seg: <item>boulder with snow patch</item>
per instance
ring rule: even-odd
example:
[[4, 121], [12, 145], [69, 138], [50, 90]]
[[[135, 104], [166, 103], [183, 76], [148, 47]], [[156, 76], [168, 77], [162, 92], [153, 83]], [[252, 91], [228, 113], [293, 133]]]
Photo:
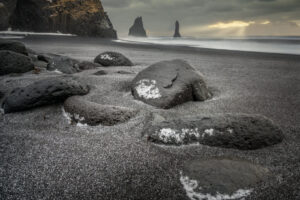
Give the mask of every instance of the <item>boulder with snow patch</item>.
[[11, 51], [22, 54], [27, 55], [28, 55], [28, 54], [27, 50], [24, 44], [22, 43], [21, 42], [8, 40], [0, 39], [0, 50], [6, 50]]
[[20, 88], [16, 88], [10, 92], [4, 100], [2, 106], [6, 114], [7, 113], [16, 112], [18, 111], [27, 110], [35, 107], [57, 103], [62, 102], [67, 98], [74, 95], [86, 95], [89, 91], [89, 87], [86, 85], [81, 83], [77, 80], [72, 77], [67, 77], [61, 76], [63, 77], [57, 77], [49, 78], [35, 82], [27, 86]]
[[106, 52], [99, 54], [94, 60], [94, 62], [102, 65], [103, 66], [107, 66], [105, 67], [112, 66], [133, 66], [133, 64], [128, 58], [121, 54], [116, 52]]
[[266, 179], [270, 173], [268, 169], [245, 160], [222, 158], [217, 159], [201, 160], [189, 160], [184, 162], [182, 171], [181, 172], [180, 181], [184, 190], [186, 191], [186, 195], [191, 199], [227, 200], [240, 199], [244, 199], [253, 192], [253, 188], [257, 186], [258, 183]]
[[0, 50], [0, 75], [4, 75], [14, 73], [24, 73], [30, 71], [34, 69], [34, 66], [30, 58], [22, 54], [17, 53], [12, 51]]
[[134, 116], [137, 112], [136, 110], [124, 107], [105, 105], [103, 105], [85, 100], [78, 96], [74, 96], [67, 99], [64, 104], [64, 108], [68, 115], [70, 115], [71, 119], [75, 121], [83, 124], [87, 124], [93, 126], [100, 125], [98, 124], [104, 125], [111, 126], [116, 124], [123, 123], [127, 121]]
[[206, 84], [202, 76], [192, 67], [186, 62], [182, 60], [174, 60], [170, 61], [164, 61], [156, 63], [147, 68], [139, 73], [132, 82], [131, 90], [134, 98], [148, 104], [161, 108], [168, 109], [180, 104], [184, 103], [188, 101], [204, 101], [212, 96], [206, 85]]
[[52, 71], [58, 71], [67, 74], [73, 74], [81, 71], [79, 67], [79, 64], [80, 62], [74, 59], [64, 56], [53, 56], [48, 62], [47, 70]]
[[157, 123], [149, 123], [144, 129], [143, 134], [151, 141], [155, 143], [169, 145], [180, 145], [198, 143], [205, 145], [217, 147], [240, 149], [241, 150], [251, 150], [258, 149], [277, 144], [281, 142], [284, 137], [281, 129], [270, 120], [265, 117], [258, 115], [251, 115], [237, 114], [235, 115], [229, 114], [219, 115], [208, 117], [197, 116], [188, 118], [180, 118], [171, 120], [167, 120]]

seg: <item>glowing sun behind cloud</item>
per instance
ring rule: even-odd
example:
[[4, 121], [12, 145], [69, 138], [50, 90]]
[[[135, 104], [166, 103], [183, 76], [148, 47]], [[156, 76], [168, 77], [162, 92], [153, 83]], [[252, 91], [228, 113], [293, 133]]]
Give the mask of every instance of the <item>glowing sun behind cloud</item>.
[[242, 21], [233, 21], [231, 22], [226, 23], [222, 22], [219, 22], [215, 24], [209, 25], [208, 28], [216, 29], [220, 29], [235, 28], [241, 28], [246, 27], [250, 25], [256, 23], [253, 21], [246, 22]]

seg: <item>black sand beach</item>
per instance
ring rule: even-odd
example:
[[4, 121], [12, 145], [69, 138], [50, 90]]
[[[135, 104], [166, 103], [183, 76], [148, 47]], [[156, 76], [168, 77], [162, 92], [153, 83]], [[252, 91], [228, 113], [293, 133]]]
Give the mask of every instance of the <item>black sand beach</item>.
[[[252, 193], [245, 199], [278, 200], [291, 200], [300, 199], [300, 56], [290, 55], [247, 52], [151, 45], [128, 44], [90, 38], [38, 36], [30, 36], [20, 40], [36, 52], [60, 54], [81, 60], [91, 61], [100, 53], [106, 51], [115, 51], [124, 54], [134, 63], [134, 67], [103, 67], [78, 73], [72, 75], [91, 86], [91, 92], [83, 98], [96, 103], [133, 108], [139, 110], [138, 114], [128, 122], [113, 126], [82, 126], [68, 123], [61, 104], [41, 107], [26, 111], [0, 115], [0, 199], [153, 199], [189, 199], [180, 179], [184, 166], [195, 160], [205, 162], [210, 159], [225, 159], [247, 162], [260, 166], [268, 171], [268, 177], [254, 186]], [[150, 120], [153, 112], [167, 119], [172, 119], [176, 117], [209, 116], [227, 113], [257, 114], [266, 116], [281, 128], [285, 137], [282, 143], [261, 149], [244, 151], [205, 146], [199, 144], [174, 147], [153, 144], [141, 135], [144, 125]], [[133, 99], [130, 90], [130, 84], [136, 74], [150, 65], [159, 61], [181, 59], [185, 60], [202, 73], [209, 88], [213, 93], [213, 98], [203, 102], [188, 102], [168, 110], [158, 109]], [[15, 87], [24, 86], [47, 77], [62, 76], [54, 72], [43, 71], [38, 74], [29, 72], [19, 76], [0, 76], [0, 91], [6, 93]], [[94, 73], [104, 69], [108, 74], [95, 77]], [[130, 73], [119, 73], [125, 71]]]

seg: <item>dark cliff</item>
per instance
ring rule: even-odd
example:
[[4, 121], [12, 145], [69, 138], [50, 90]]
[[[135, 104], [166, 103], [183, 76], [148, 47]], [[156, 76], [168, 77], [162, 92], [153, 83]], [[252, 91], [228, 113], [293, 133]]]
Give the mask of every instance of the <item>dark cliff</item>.
[[147, 35], [143, 25], [143, 22], [142, 17], [137, 17], [134, 22], [133, 26], [130, 28], [129, 33], [130, 36], [145, 37], [147, 37]]
[[175, 30], [174, 37], [181, 37], [180, 30], [179, 22], [177, 21], [176, 20], [175, 26]]
[[[9, 26], [17, 30], [43, 32], [55, 32], [70, 33], [82, 36], [88, 36], [112, 38], [116, 38], [117, 36], [116, 32], [113, 28], [113, 26], [104, 10], [100, 0], [0, 0], [8, 12]], [[0, 28], [5, 29], [5, 25], [4, 26]], [[2, 22], [3, 25], [6, 22]], [[1, 7], [0, 12], [1, 14]]]

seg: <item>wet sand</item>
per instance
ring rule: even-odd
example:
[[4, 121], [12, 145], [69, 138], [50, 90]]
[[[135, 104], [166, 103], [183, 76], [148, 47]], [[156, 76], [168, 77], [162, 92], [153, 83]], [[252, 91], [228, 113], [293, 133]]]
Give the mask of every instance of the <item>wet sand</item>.
[[[125, 44], [89, 38], [65, 37], [39, 37], [35, 36], [20, 40], [36, 52], [53, 53], [69, 56], [81, 60], [92, 60], [100, 53], [106, 51], [116, 51], [124, 54], [134, 62], [135, 67], [114, 67], [89, 70], [73, 75], [92, 86], [92, 91], [84, 98], [97, 103], [129, 107], [141, 110], [138, 115], [127, 123], [109, 127], [102, 126], [90, 127], [82, 127], [69, 124], [62, 111], [62, 105], [48, 106], [18, 113], [2, 115], [0, 121], [0, 199], [173, 199], [189, 199], [180, 181], [180, 172], [184, 164], [190, 160], [204, 160], [212, 158], [228, 158], [245, 160], [262, 166], [270, 170], [271, 174], [270, 178], [256, 185], [248, 199], [293, 199], [300, 196], [299, 180], [300, 172], [300, 56], [291, 55], [245, 52], [150, 45]], [[225, 113], [261, 114], [269, 118], [282, 128], [286, 139], [280, 144], [266, 148], [252, 151], [243, 151], [196, 145], [177, 147], [158, 146], [150, 143], [140, 135], [152, 112], [157, 113], [167, 118], [200, 115], [204, 116]], [[158, 109], [134, 100], [130, 92], [129, 83], [139, 71], [156, 62], [170, 59], [184, 59], [203, 74], [207, 84], [214, 94], [214, 98], [205, 102], [189, 102], [168, 110]], [[5, 92], [17, 86], [24, 86], [49, 76], [59, 76], [59, 74], [47, 72], [37, 75], [30, 72], [19, 77], [4, 76], [0, 78], [0, 90]], [[92, 74], [102, 69], [106, 70], [109, 75], [97, 76]], [[120, 69], [134, 74], [119, 74]]]

